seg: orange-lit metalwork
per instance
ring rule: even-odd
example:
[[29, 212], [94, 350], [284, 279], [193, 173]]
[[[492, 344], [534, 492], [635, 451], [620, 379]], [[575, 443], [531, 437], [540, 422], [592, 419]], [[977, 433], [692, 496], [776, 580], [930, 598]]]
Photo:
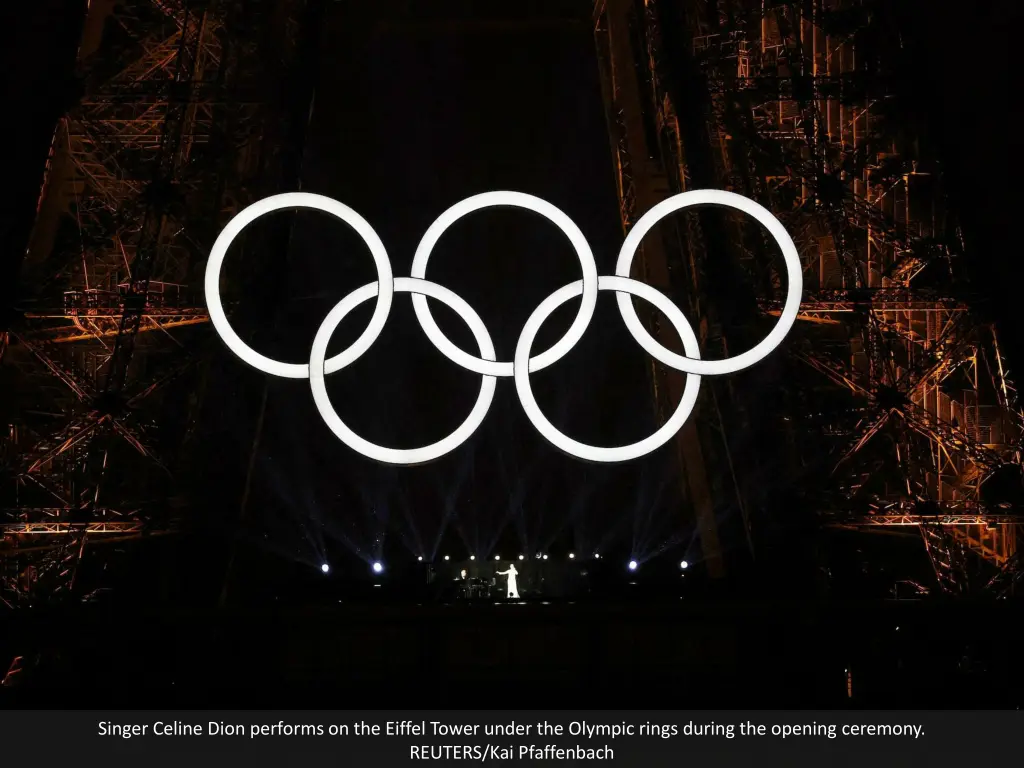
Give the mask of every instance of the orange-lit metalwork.
[[[958, 594], [987, 588], [1005, 591], [1018, 578], [1019, 501], [997, 488], [1006, 475], [1019, 487], [1023, 415], [994, 326], [973, 316], [958, 274], [966, 252], [952, 214], [944, 209], [941, 167], [894, 131], [884, 69], [860, 33], [877, 23], [862, 0], [814, 0], [800, 3], [741, 0], [597, 0], [594, 19], [605, 87], [624, 227], [656, 199], [690, 187], [713, 186], [746, 194], [770, 208], [787, 225], [803, 255], [806, 293], [791, 354], [802, 365], [800, 405], [808, 412], [790, 415], [791, 483], [816, 488], [815, 508], [831, 524], [856, 527], [918, 525], [942, 590]], [[675, 277], [676, 298], [706, 306], [691, 315], [712, 318], [701, 331], [706, 356], [723, 351], [726, 335], [716, 323], [716, 299], [703, 278], [724, 249], [760, 290], [762, 314], [778, 314], [772, 289], [780, 283], [771, 252], [741, 222], [727, 222], [719, 241], [706, 223], [688, 220], [674, 241], [645, 244], [645, 270]], [[701, 436], [705, 446], [728, 444], [712, 431]], [[807, 436], [827, 437], [829, 450]]]
[[6, 425], [0, 448], [13, 484], [0, 500], [0, 597], [9, 605], [71, 590], [86, 545], [93, 537], [155, 535], [175, 527], [171, 458], [155, 447], [160, 421], [154, 414], [169, 383], [192, 372], [199, 359], [196, 334], [209, 321], [205, 308], [187, 286], [196, 285], [212, 232], [249, 200], [251, 186], [277, 150], [262, 151], [275, 79], [267, 76], [267, 41], [276, 37], [276, 63], [283, 71], [295, 53], [300, 0], [280, 0], [255, 7], [239, 2], [194, 2], [190, 0], [93, 0], [88, 6], [77, 61], [82, 93], [56, 126], [21, 281], [18, 321], [0, 345], [0, 359], [15, 372], [18, 422]]

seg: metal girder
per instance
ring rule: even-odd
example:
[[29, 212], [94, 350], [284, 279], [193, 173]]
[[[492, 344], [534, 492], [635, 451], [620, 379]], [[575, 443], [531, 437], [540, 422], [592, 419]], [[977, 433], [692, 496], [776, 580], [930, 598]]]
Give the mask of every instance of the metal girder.
[[[635, 223], [638, 211], [647, 211], [670, 194], [671, 184], [664, 171], [651, 157], [657, 152], [644, 129], [645, 93], [642, 85], [634, 81], [638, 57], [646, 57], [649, 52], [638, 47], [633, 32], [631, 15], [638, 6], [629, 0], [608, 0], [595, 5], [593, 20], [599, 72], [612, 151], [622, 227], [625, 233]], [[711, 579], [724, 576], [726, 566], [720, 542], [715, 508], [717, 504], [733, 504], [743, 512], [745, 508], [740, 489], [733, 482], [722, 482], [707, 470], [707, 455], [721, 457], [723, 464], [729, 464], [728, 447], [720, 421], [720, 412], [717, 408], [700, 423], [690, 422], [677, 435], [674, 446], [680, 469], [680, 489], [695, 520], [705, 567]], [[646, 282], [667, 291], [673, 291], [672, 253], [681, 243], [670, 244], [652, 239], [645, 243], [636, 267]], [[656, 419], [663, 420], [681, 397], [681, 379], [652, 362], [650, 380], [654, 395]], [[650, 324], [652, 332], [670, 343], [671, 331], [655, 321]]]
[[1018, 549], [1003, 565], [985, 586], [987, 592], [994, 595], [998, 599], [1004, 599], [1015, 594], [1017, 588], [1024, 579], [1024, 549]]
[[[30, 595], [70, 593], [89, 536], [111, 541], [172, 531], [175, 523], [163, 501], [136, 501], [132, 494], [161, 499], [173, 456], [157, 456], [151, 448], [156, 396], [197, 364], [205, 335], [195, 333], [210, 320], [199, 295], [199, 272], [217, 225], [238, 208], [257, 174], [251, 149], [264, 140], [268, 106], [278, 98], [267, 68], [284, 68], [295, 51], [293, 19], [306, 0], [278, 0], [255, 7], [241, 0], [92, 0], [77, 62], [84, 94], [57, 124], [15, 310], [19, 319], [4, 344], [2, 359], [21, 384], [13, 393], [20, 421], [9, 426], [0, 456], [12, 457], [0, 478], [6, 481], [0, 506], [10, 507], [0, 530], [11, 546], [0, 548], [0, 580], [14, 604]], [[282, 42], [271, 63], [259, 48], [269, 40], [260, 33], [273, 22], [274, 36]]]
[[144, 520], [131, 517], [134, 513], [129, 513], [108, 509], [93, 509], [92, 513], [97, 519], [72, 522], [68, 521], [79, 512], [75, 508], [38, 508], [36, 509], [20, 509], [0, 512], [3, 517], [36, 517], [35, 521], [15, 522], [0, 522], [0, 534], [11, 536], [61, 535], [71, 533], [94, 534], [122, 534], [139, 532], [147, 529]]
[[[969, 305], [957, 298], [945, 297], [899, 287], [886, 287], [867, 289], [837, 289], [808, 292], [801, 301], [800, 311], [804, 314], [829, 314], [877, 311], [882, 312], [969, 312]], [[775, 300], [762, 300], [761, 307], [766, 314], [776, 316], [781, 313], [782, 302]]]
[[963, 596], [971, 591], [971, 583], [968, 575], [967, 556], [967, 549], [963, 541], [954, 534], [955, 529], [939, 525], [920, 525], [919, 530], [926, 550], [932, 563], [938, 584], [943, 591], [949, 594]]
[[[967, 579], [969, 554], [1000, 569], [1016, 545], [1021, 515], [980, 508], [980, 488], [994, 473], [1020, 468], [1024, 417], [995, 333], [974, 318], [956, 266], [965, 253], [957, 226], [943, 206], [942, 178], [933, 162], [905, 159], [887, 121], [894, 98], [881, 71], [847, 28], [834, 34], [829, 30], [836, 8], [852, 9], [861, 25], [873, 24], [865, 3], [857, 0], [762, 5], [758, 0], [692, 0], [683, 4], [649, 0], [636, 7], [633, 23], [647, 49], [640, 78], [650, 90], [646, 114], [661, 138], [658, 166], [686, 183], [692, 164], [687, 154], [707, 152], [716, 178], [700, 182], [738, 191], [767, 204], [783, 221], [802, 256], [805, 290], [792, 354], [850, 395], [848, 407], [825, 421], [848, 425], [827, 435], [834, 447], [829, 496], [838, 491], [848, 509], [824, 503], [823, 515], [835, 524], [859, 526], [918, 525], [943, 587], [955, 592], [980, 588], [982, 582]], [[681, 131], [680, 119], [702, 119], [661, 83], [695, 75], [671, 70], [679, 62], [680, 26], [691, 43], [691, 64], [703, 75], [711, 96], [703, 130]], [[760, 285], [785, 283], [770, 251], [742, 244], [734, 251]], [[628, 202], [632, 168], [620, 161], [620, 201]], [[763, 315], [779, 316], [782, 301], [768, 296], [759, 304]], [[802, 470], [829, 455], [813, 440]], [[674, 61], [659, 55], [664, 34], [674, 35]], [[940, 506], [942, 514], [925, 514], [904, 507], [924, 502]], [[829, 390], [809, 376], [803, 384], [809, 394]], [[819, 396], [829, 409], [843, 409], [832, 394]], [[918, 288], [919, 277], [929, 269], [928, 289]], [[630, 117], [616, 114], [610, 117], [612, 128]], [[672, 29], [666, 32], [661, 17], [670, 13]], [[737, 241], [750, 237], [731, 224]], [[708, 148], [692, 144], [700, 133]], [[877, 513], [862, 512], [868, 501]]]
[[879, 514], [858, 517], [836, 525], [855, 527], [893, 526], [915, 526], [928, 525], [951, 526], [978, 526], [989, 527], [1007, 525], [1020, 525], [1023, 515], [954, 514], [933, 515], [915, 514]]

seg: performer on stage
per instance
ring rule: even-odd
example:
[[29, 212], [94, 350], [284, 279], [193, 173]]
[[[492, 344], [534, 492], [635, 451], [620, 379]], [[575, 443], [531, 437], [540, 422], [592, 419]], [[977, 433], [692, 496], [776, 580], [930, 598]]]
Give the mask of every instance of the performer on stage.
[[517, 588], [516, 576], [518, 572], [512, 564], [507, 571], [497, 572], [498, 575], [507, 575], [507, 598], [519, 599]]

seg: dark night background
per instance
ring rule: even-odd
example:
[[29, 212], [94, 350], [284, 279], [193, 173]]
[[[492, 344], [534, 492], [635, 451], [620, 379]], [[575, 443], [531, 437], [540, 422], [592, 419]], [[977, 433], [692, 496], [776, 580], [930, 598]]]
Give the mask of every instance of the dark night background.
[[[512, 189], [539, 195], [567, 211], [592, 240], [601, 273], [611, 272], [620, 240], [610, 164], [600, 161], [608, 149], [596, 70], [588, 56], [587, 26], [532, 30], [526, 45], [523, 31], [471, 32], [428, 24], [354, 24], [343, 12], [329, 15], [324, 39], [336, 41], [323, 52], [301, 188], [348, 202], [375, 226], [390, 250], [396, 275], [408, 274], [414, 249], [431, 221], [447, 207], [472, 194], [493, 189]], [[491, 556], [551, 548], [597, 550], [618, 523], [631, 526], [638, 515], [653, 516], [651, 491], [673, 471], [663, 454], [624, 468], [588, 467], [550, 450], [522, 418], [511, 382], [502, 382], [490, 415], [470, 446], [422, 468], [393, 470], [357, 459], [318, 425], [307, 386], [272, 386], [261, 466], [266, 498], [276, 500], [282, 514], [267, 516], [269, 526], [295, 517], [324, 525], [329, 550], [351, 544], [364, 559], [379, 557], [377, 538], [391, 561], [435, 554]], [[382, 338], [346, 374], [332, 378], [329, 390], [342, 418], [367, 439], [398, 448], [435, 441], [466, 417], [480, 379], [446, 362], [418, 329], [408, 296], [400, 296]], [[471, 300], [490, 330], [501, 358], [510, 359], [521, 324], [547, 294], [580, 276], [571, 247], [555, 226], [525, 212], [495, 210], [469, 216], [442, 238], [427, 274]], [[609, 300], [585, 340], [563, 362], [534, 377], [542, 406], [578, 439], [634, 441], [648, 432], [653, 419], [630, 423], [651, 412], [642, 355], [632, 348]], [[372, 263], [353, 234], [313, 213], [295, 230], [286, 301], [277, 331], [266, 342], [284, 358], [296, 359], [328, 310], [347, 290], [373, 280]], [[546, 328], [540, 344], [548, 347], [568, 325], [576, 307], [568, 305]], [[368, 302], [337, 336], [336, 347], [355, 338], [372, 312]], [[467, 331], [441, 311], [443, 327], [467, 350], [473, 347]], [[306, 546], [295, 555], [315, 564], [319, 557]], [[240, 443], [249, 439], [248, 425], [239, 419]], [[640, 524], [638, 537], [656, 539], [653, 535]]]
[[[392, 573], [414, 568], [416, 556], [514, 556], [522, 552], [612, 552], [619, 564], [630, 556], [673, 563], [698, 557], [691, 530], [675, 502], [678, 469], [665, 449], [624, 467], [589, 466], [549, 448], [522, 416], [511, 381], [501, 381], [488, 418], [467, 446], [427, 467], [388, 469], [359, 458], [337, 441], [317, 415], [305, 382], [272, 380], [219, 350], [204, 381], [203, 438], [192, 459], [203, 467], [181, 491], [194, 507], [185, 537], [140, 547], [117, 563], [125, 576], [118, 597], [207, 607], [220, 597], [230, 557], [230, 600], [257, 607], [272, 600], [298, 604], [327, 594], [344, 581], [369, 581], [369, 562], [381, 558]], [[595, 251], [600, 274], [611, 274], [621, 239], [608, 139], [588, 14], [581, 24], [550, 23], [501, 31], [403, 24], [379, 5], [377, 14], [347, 15], [348, 4], [327, 3], [315, 62], [315, 100], [302, 160], [301, 189], [334, 197], [355, 208], [373, 225], [389, 250], [395, 275], [407, 275], [416, 243], [433, 219], [453, 203], [478, 192], [508, 188], [537, 195], [559, 206], [580, 226]], [[962, 217], [976, 284], [1007, 337], [1011, 359], [1024, 359], [1017, 308], [1017, 232], [1022, 162], [1014, 132], [1020, 118], [1013, 52], [1024, 9], [1012, 1], [951, 4], [896, 0], [889, 7], [903, 38], [901, 94], [908, 124], [946, 165], [954, 205]], [[420, 333], [407, 295], [398, 294], [383, 336], [355, 365], [330, 379], [329, 390], [339, 415], [365, 438], [398, 448], [436, 440], [468, 414], [480, 378], [449, 364]], [[39, 0], [4, 10], [11, 42], [2, 48], [7, 84], [8, 186], [13, 201], [3, 215], [0, 296], [8, 307], [55, 118], [64, 110], [77, 33], [73, 3]], [[473, 214], [444, 235], [427, 275], [463, 296], [485, 320], [501, 359], [510, 359], [519, 330], [533, 308], [553, 290], [580, 277], [571, 247], [554, 227], [526, 212], [503, 210]], [[587, 443], [634, 442], [650, 432], [653, 421], [644, 354], [628, 336], [609, 297], [602, 294], [591, 330], [567, 358], [532, 378], [543, 410], [568, 433]], [[353, 233], [317, 214], [298, 214], [290, 246], [263, 304], [241, 295], [236, 329], [264, 354], [299, 363], [326, 311], [350, 290], [374, 279], [372, 261]], [[804, 570], [769, 565], [757, 589], [798, 596], [808, 590]], [[577, 305], [570, 302], [546, 325], [536, 350], [549, 346], [569, 326]], [[373, 306], [368, 303], [342, 325], [331, 348], [337, 350], [361, 332]], [[266, 411], [245, 510], [239, 512], [265, 385]], [[442, 327], [463, 349], [473, 349], [469, 335], [454, 316], [435, 308]], [[229, 257], [224, 285], [243, 274], [245, 259]], [[326, 560], [335, 569], [327, 580], [316, 569]], [[556, 3], [548, 15], [557, 21], [567, 4]], [[739, 536], [727, 538], [726, 548], [743, 547]], [[261, 222], [247, 236], [261, 237]]]

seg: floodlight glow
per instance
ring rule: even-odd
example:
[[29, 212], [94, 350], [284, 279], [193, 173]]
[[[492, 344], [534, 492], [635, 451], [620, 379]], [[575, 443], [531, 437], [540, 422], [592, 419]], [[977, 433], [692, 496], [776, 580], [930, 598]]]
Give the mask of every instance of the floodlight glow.
[[424, 561], [422, 556], [418, 556], [417, 560], [420, 562]]
[[325, 574], [329, 572], [330, 568], [329, 564], [325, 563], [324, 562], [321, 566], [321, 571]]
[[443, 559], [445, 560], [443, 561], [449, 561], [450, 559], [448, 555], [445, 555]]
[[373, 571], [378, 574], [382, 572], [383, 568], [382, 564], [379, 562], [374, 562], [372, 566]]
[[519, 558], [520, 561], [525, 560], [524, 555], [520, 555]]
[[688, 568], [689, 567], [689, 563], [685, 560], [684, 560], [680, 562], [680, 568], [684, 570]]
[[574, 559], [575, 556], [574, 553], [569, 553], [568, 555], [569, 559]]
[[501, 559], [499, 555], [496, 555], [495, 558], [496, 561], [500, 561], [500, 559]]
[[[624, 462], [659, 449], [677, 433], [691, 413], [698, 394], [700, 376], [730, 374], [759, 362], [779, 345], [796, 321], [802, 292], [802, 271], [796, 247], [780, 222], [765, 208], [742, 196], [720, 190], [695, 190], [678, 194], [654, 206], [636, 222], [621, 246], [614, 276], [599, 276], [592, 250], [579, 228], [560, 210], [544, 200], [517, 192], [497, 191], [474, 196], [449, 208], [426, 230], [414, 254], [410, 277], [394, 277], [386, 248], [372, 227], [357, 212], [330, 198], [302, 192], [279, 194], [254, 203], [235, 216], [218, 236], [210, 253], [204, 283], [211, 323], [228, 348], [243, 361], [271, 376], [308, 380], [316, 407], [330, 430], [351, 449], [380, 463], [410, 465], [428, 462], [455, 450], [471, 437], [486, 416], [495, 393], [496, 377], [511, 378], [530, 423], [552, 444], [576, 458], [598, 462]], [[315, 336], [308, 364], [284, 363], [264, 356], [247, 346], [230, 326], [220, 296], [220, 274], [230, 245], [246, 226], [267, 213], [294, 208], [316, 209], [331, 215], [353, 228], [366, 244], [376, 267], [377, 280], [348, 294], [329, 312]], [[767, 337], [747, 352], [725, 360], [701, 361], [696, 335], [679, 309], [661, 291], [629, 278], [632, 262], [644, 236], [665, 216], [693, 206], [720, 206], [747, 213], [764, 226], [781, 249], [787, 271], [788, 291], [779, 319]], [[326, 393], [325, 376], [345, 368], [363, 355], [380, 335], [397, 292], [410, 293], [417, 320], [433, 345], [455, 364], [482, 376], [480, 391], [468, 416], [449, 436], [425, 447], [398, 450], [373, 444], [356, 435], [341, 421]], [[665, 365], [688, 374], [678, 407], [666, 423], [651, 436], [629, 446], [603, 447], [585, 445], [561, 433], [542, 415], [532, 393], [529, 375], [561, 360], [581, 339], [593, 317], [600, 290], [615, 292], [619, 311], [630, 333], [644, 350]], [[486, 326], [466, 301], [448, 289], [425, 279], [429, 258], [443, 234], [465, 215], [490, 207], [522, 208], [543, 216], [560, 229], [574, 249], [581, 265], [582, 279], [557, 290], [538, 306], [522, 329], [511, 362], [499, 362]], [[683, 342], [684, 355], [672, 352], [657, 342], [640, 322], [633, 305], [633, 295], [646, 300], [666, 315]], [[575, 319], [563, 337], [546, 351], [531, 358], [532, 345], [542, 324], [558, 306], [576, 297], [583, 297]], [[479, 358], [459, 349], [444, 335], [430, 313], [428, 297], [450, 306], [470, 328], [479, 351]], [[375, 298], [375, 307], [369, 323], [354, 343], [332, 358], [326, 359], [331, 335], [356, 306]]]
[[628, 565], [629, 570], [634, 571], [638, 568], [638, 564], [635, 560], [631, 560]]
[[543, 557], [544, 560], [546, 560], [548, 559], [548, 555], [546, 554], [544, 554]]

